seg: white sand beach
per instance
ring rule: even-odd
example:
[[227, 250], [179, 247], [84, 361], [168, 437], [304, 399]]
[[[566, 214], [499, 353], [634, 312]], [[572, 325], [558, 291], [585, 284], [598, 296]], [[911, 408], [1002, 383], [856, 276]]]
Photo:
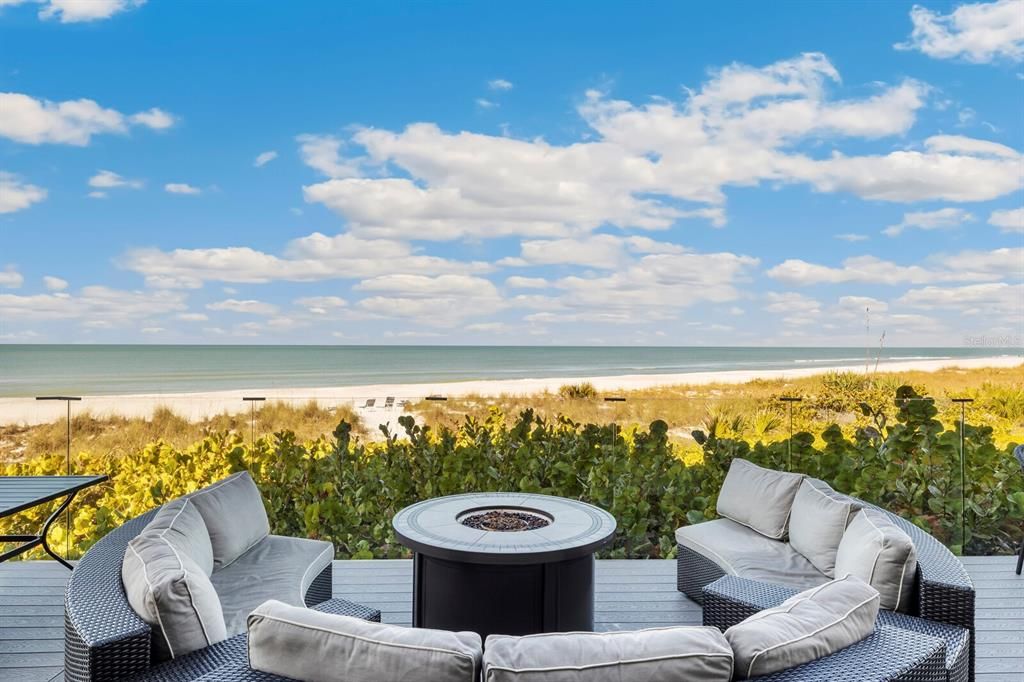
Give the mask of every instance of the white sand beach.
[[[299, 404], [314, 400], [325, 406], [347, 404], [369, 417], [399, 410], [401, 401], [417, 401], [431, 395], [450, 396], [479, 395], [483, 396], [522, 395], [556, 391], [563, 385], [590, 381], [600, 393], [676, 385], [703, 385], [715, 383], [742, 383], [757, 379], [793, 379], [836, 371], [866, 372], [865, 365], [852, 366], [792, 368], [775, 370], [742, 370], [663, 374], [641, 374], [612, 376], [470, 381], [429, 384], [388, 384], [340, 387], [251, 389], [187, 393], [85, 396], [72, 407], [77, 414], [86, 411], [95, 416], [149, 417], [157, 407], [164, 407], [189, 420], [199, 420], [223, 413], [247, 412], [250, 406], [241, 399], [247, 396], [264, 397], [268, 400]], [[992, 357], [907, 360], [880, 363], [878, 372], [933, 371], [955, 367], [967, 369], [1016, 367], [1024, 362], [1020, 356], [1001, 355]], [[0, 425], [33, 425], [52, 422], [67, 414], [63, 402], [39, 402], [34, 398], [0, 398]], [[384, 407], [387, 396], [395, 399], [393, 408]], [[376, 402], [371, 408], [364, 405], [370, 399]]]

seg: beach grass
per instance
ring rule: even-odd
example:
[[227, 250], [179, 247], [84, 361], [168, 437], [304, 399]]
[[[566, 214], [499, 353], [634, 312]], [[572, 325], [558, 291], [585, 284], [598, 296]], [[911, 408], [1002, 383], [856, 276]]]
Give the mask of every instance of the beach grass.
[[[1024, 442], [1024, 364], [1011, 367], [865, 373], [837, 371], [790, 379], [756, 379], [742, 383], [681, 384], [602, 393], [584, 379], [557, 389], [525, 395], [453, 395], [445, 401], [414, 401], [403, 409], [427, 425], [457, 427], [468, 418], [485, 419], [494, 409], [512, 417], [529, 408], [544, 419], [568, 419], [578, 423], [617, 424], [627, 429], [663, 420], [683, 456], [700, 451], [690, 436], [693, 430], [713, 431], [721, 436], [769, 443], [789, 437], [789, 405], [779, 400], [785, 396], [802, 398], [793, 405], [793, 430], [819, 433], [823, 424], [836, 423], [849, 432], [870, 422], [859, 408], [863, 401], [876, 410], [893, 410], [894, 388], [908, 383], [921, 394], [936, 398], [940, 419], [948, 426], [957, 420], [959, 407], [949, 399], [958, 395], [974, 398], [967, 415], [971, 423], [993, 426], [996, 443]], [[190, 421], [166, 406], [157, 406], [149, 417], [96, 416], [85, 410], [72, 417], [72, 448], [74, 452], [131, 453], [158, 439], [182, 448], [212, 433], [235, 432], [247, 439], [286, 430], [293, 431], [300, 441], [331, 433], [340, 420], [350, 422], [358, 439], [373, 440], [383, 437], [377, 424], [388, 422], [394, 427], [401, 410], [361, 410], [351, 402], [305, 400], [292, 402], [272, 401], [257, 404], [254, 426], [247, 408]], [[67, 429], [63, 418], [42, 425], [0, 425], [0, 461], [18, 461], [65, 450]]]
[[796, 379], [757, 379], [743, 383], [716, 383], [645, 388], [604, 394], [580, 388], [589, 384], [566, 385], [556, 392], [543, 392], [527, 396], [513, 395], [486, 396], [472, 395], [450, 398], [446, 402], [421, 401], [408, 408], [428, 424], [454, 426], [468, 418], [483, 419], [492, 408], [511, 415], [529, 408], [545, 418], [567, 418], [579, 423], [617, 423], [621, 425], [646, 425], [658, 418], [668, 423], [671, 435], [687, 441], [692, 430], [714, 428], [719, 435], [769, 442], [789, 436], [789, 406], [779, 398], [796, 397], [801, 400], [793, 405], [793, 430], [815, 430], [816, 425], [835, 422], [850, 429], [867, 423], [859, 404], [866, 401], [873, 409], [894, 410], [893, 397], [896, 387], [907, 383], [921, 394], [934, 398], [940, 410], [940, 419], [948, 423], [960, 414], [950, 398], [964, 396], [976, 400], [968, 408], [968, 420], [992, 426], [999, 444], [1024, 441], [1024, 364], [1015, 367], [892, 372], [829, 372]]
[[[256, 408], [254, 423], [248, 410], [236, 413], [223, 413], [197, 421], [190, 421], [165, 406], [158, 406], [149, 418], [110, 416], [100, 417], [84, 411], [71, 417], [72, 451], [113, 454], [137, 452], [151, 442], [162, 441], [182, 449], [212, 433], [237, 432], [247, 439], [286, 430], [294, 432], [301, 440], [310, 440], [332, 432], [342, 419], [352, 424], [357, 434], [362, 434], [364, 426], [361, 418], [349, 405], [329, 406], [313, 401], [297, 404], [269, 401]], [[42, 454], [65, 451], [67, 441], [67, 423], [63, 420], [32, 426], [0, 425], [0, 461], [12, 461], [29, 459]]]

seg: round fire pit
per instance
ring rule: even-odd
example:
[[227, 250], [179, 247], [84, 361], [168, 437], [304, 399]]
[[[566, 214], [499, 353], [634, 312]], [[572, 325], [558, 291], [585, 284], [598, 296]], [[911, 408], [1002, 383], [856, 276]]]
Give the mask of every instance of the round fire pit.
[[409, 506], [394, 516], [393, 525], [400, 542], [414, 551], [413, 626], [474, 631], [485, 637], [489, 634], [521, 635], [534, 633], [593, 629], [594, 552], [612, 541], [617, 523], [610, 514], [589, 504], [553, 496], [512, 493], [474, 493], [432, 499]]

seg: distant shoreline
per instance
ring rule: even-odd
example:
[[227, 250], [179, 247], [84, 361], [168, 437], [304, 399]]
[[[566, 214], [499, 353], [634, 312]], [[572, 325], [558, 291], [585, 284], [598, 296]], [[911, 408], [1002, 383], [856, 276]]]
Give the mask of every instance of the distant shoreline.
[[[639, 374], [608, 376], [464, 381], [311, 388], [258, 388], [180, 393], [106, 395], [86, 396], [73, 409], [79, 413], [87, 411], [95, 416], [148, 417], [159, 407], [165, 407], [182, 417], [195, 421], [226, 412], [239, 413], [249, 409], [242, 397], [264, 397], [268, 400], [299, 404], [314, 400], [325, 406], [344, 404], [353, 407], [359, 413], [373, 416], [386, 414], [385, 399], [394, 396], [396, 404], [404, 400], [417, 401], [431, 395], [456, 396], [477, 395], [487, 396], [524, 395], [557, 391], [562, 385], [589, 382], [601, 393], [678, 385], [737, 384], [755, 380], [797, 379], [836, 371], [865, 372], [863, 365], [820, 366], [776, 369], [706, 371], [665, 374]], [[918, 371], [930, 372], [950, 368], [974, 369], [1015, 367], [1023, 362], [1019, 355], [1001, 355], [993, 357], [925, 359], [879, 362], [878, 373]], [[66, 414], [65, 404], [58, 402], [38, 402], [31, 398], [0, 397], [0, 426], [15, 425], [31, 426], [56, 421]], [[374, 407], [363, 407], [370, 398], [375, 401]]]

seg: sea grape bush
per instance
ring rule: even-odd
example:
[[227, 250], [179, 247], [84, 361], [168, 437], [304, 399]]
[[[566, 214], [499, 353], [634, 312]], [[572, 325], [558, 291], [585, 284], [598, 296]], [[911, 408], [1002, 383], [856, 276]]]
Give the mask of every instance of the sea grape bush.
[[[75, 555], [127, 519], [241, 469], [249, 469], [264, 495], [273, 533], [326, 539], [335, 543], [338, 558], [394, 558], [408, 555], [392, 532], [390, 520], [401, 507], [429, 497], [476, 491], [519, 491], [552, 494], [581, 499], [609, 510], [620, 524], [615, 542], [603, 555], [620, 558], [672, 557], [675, 551], [674, 530], [681, 525], [713, 518], [717, 492], [733, 457], [744, 457], [766, 466], [786, 468], [791, 444], [793, 468], [828, 481], [839, 489], [903, 514], [958, 550], [964, 544], [960, 536], [959, 431], [942, 427], [933, 403], [902, 386], [885, 413], [867, 404], [860, 406], [871, 424], [848, 437], [834, 424], [818, 435], [798, 433], [790, 440], [766, 444], [719, 436], [714, 429], [692, 434], [703, 450], [703, 461], [687, 465], [670, 439], [665, 421], [655, 421], [645, 428], [575, 423], [565, 418], [545, 419], [527, 409], [514, 418], [493, 408], [484, 419], [468, 418], [457, 428], [429, 429], [407, 415], [399, 418], [398, 430], [384, 429], [380, 442], [361, 442], [344, 421], [330, 434], [302, 443], [288, 430], [262, 438], [249, 447], [237, 432], [216, 433], [182, 450], [159, 441], [129, 455], [77, 454], [72, 465], [76, 472], [109, 473], [111, 483], [84, 492], [74, 511], [71, 533]], [[995, 448], [990, 427], [968, 425], [965, 434], [968, 468], [966, 550], [973, 552], [1010, 552], [1024, 516], [1024, 479], [1008, 451]], [[56, 454], [0, 467], [6, 476], [63, 472], [63, 456]], [[0, 522], [0, 533], [13, 532], [12, 524], [37, 527], [45, 519], [43, 510]], [[56, 547], [64, 543], [64, 529], [56, 527], [50, 537]]]

